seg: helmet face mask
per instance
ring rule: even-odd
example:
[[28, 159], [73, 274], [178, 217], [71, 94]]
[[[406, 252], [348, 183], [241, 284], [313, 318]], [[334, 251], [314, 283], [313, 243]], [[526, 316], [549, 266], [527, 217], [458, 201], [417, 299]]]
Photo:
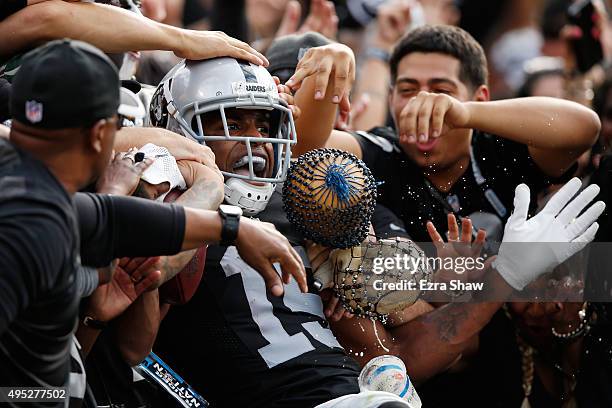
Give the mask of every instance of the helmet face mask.
[[[279, 97], [275, 83], [265, 68], [228, 58], [217, 58], [211, 60], [195, 62], [182, 62], [173, 68], [161, 82], [152, 99], [150, 109], [150, 119], [153, 126], [162, 127], [184, 135], [202, 144], [222, 141], [243, 143], [246, 147], [246, 154], [248, 158], [248, 174], [239, 174], [228, 169], [222, 172], [227, 179], [237, 179], [245, 182], [270, 183], [275, 184], [285, 180], [291, 157], [291, 146], [297, 142], [295, 126], [291, 112], [286, 102]], [[245, 110], [258, 110], [270, 112], [270, 131], [266, 137], [244, 135], [240, 136], [232, 135], [228, 127], [227, 113], [230, 109], [238, 111]], [[274, 162], [271, 166], [273, 172], [258, 176], [254, 167], [254, 145], [272, 144]], [[212, 113], [219, 114], [223, 127], [223, 134], [206, 134], [205, 116]], [[254, 206], [262, 210], [261, 203]], [[248, 185], [239, 191], [248, 190]], [[232, 196], [236, 196], [236, 188]]]
[[[249, 175], [239, 174], [229, 171], [221, 171], [225, 176], [235, 178], [257, 182], [279, 183], [285, 180], [291, 154], [291, 145], [296, 143], [295, 132], [295, 127], [290, 109], [285, 105], [281, 104], [282, 100], [274, 101], [270, 95], [257, 95], [259, 100], [255, 99], [256, 94], [250, 94], [251, 98], [244, 100], [237, 100], [218, 97], [204, 103], [195, 102], [183, 108], [184, 112], [179, 115], [186, 122], [178, 121], [183, 133], [200, 143], [224, 141], [231, 141], [245, 144], [249, 161]], [[232, 136], [228, 127], [226, 111], [234, 108], [239, 111], [242, 109], [271, 111], [270, 120], [270, 131], [268, 137], [254, 136]], [[261, 144], [270, 143], [273, 149], [273, 170], [270, 177], [258, 177], [253, 167], [253, 144]], [[219, 113], [223, 125], [224, 135], [206, 134], [205, 130], [204, 115], [214, 112]], [[265, 97], [270, 99], [265, 103], [260, 100]]]

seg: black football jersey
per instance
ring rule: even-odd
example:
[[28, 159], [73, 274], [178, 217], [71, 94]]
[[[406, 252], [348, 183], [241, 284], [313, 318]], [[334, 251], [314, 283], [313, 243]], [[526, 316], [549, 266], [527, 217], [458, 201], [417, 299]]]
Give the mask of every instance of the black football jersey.
[[521, 183], [526, 183], [531, 189], [531, 213], [535, 214], [538, 192], [550, 184], [564, 183], [570, 179], [576, 168], [573, 166], [560, 177], [554, 178], [547, 176], [532, 159], [529, 153], [528, 146], [484, 132], [474, 131], [471, 142], [472, 154], [470, 164], [463, 174], [447, 192], [438, 191], [426, 181], [422, 170], [402, 151], [396, 132], [389, 128], [375, 128], [367, 132], [358, 132], [354, 134], [360, 144], [363, 154], [363, 160], [370, 169], [378, 184], [377, 204], [384, 206], [402, 220], [408, 235], [417, 243], [430, 241], [426, 226], [427, 221], [432, 221], [438, 231], [447, 231], [447, 212], [451, 211], [458, 216], [467, 217], [478, 212], [485, 212], [498, 216], [504, 224], [513, 209], [514, 194], [516, 186]]
[[[323, 313], [323, 306], [319, 295], [301, 292], [294, 280], [286, 286], [284, 296], [277, 298], [267, 293], [265, 284], [259, 273], [250, 267], [240, 258], [235, 247], [212, 246], [208, 250], [204, 277], [194, 297], [187, 305], [173, 307], [162, 323], [154, 351], [215, 407], [310, 407], [343, 395], [359, 392], [357, 381], [359, 370], [357, 363], [344, 352], [329, 328]], [[258, 217], [263, 221], [273, 222], [296, 246], [303, 240], [291, 227], [282, 210], [281, 194], [277, 191], [272, 197], [267, 209]]]

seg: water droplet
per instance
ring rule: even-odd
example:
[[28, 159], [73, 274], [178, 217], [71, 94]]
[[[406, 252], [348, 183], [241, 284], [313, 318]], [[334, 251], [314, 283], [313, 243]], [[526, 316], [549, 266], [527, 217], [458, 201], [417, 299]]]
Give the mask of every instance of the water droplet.
[[373, 319], [372, 321], [374, 329], [375, 335], [380, 346], [387, 352], [391, 351], [387, 348], [385, 346], [381, 341], [377, 330], [376, 323]]

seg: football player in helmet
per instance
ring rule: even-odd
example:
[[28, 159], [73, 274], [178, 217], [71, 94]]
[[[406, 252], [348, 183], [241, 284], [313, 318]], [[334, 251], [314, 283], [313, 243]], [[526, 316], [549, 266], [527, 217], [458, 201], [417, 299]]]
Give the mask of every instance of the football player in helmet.
[[[339, 397], [359, 393], [357, 363], [347, 355], [330, 331], [320, 295], [301, 293], [294, 280], [288, 284], [282, 297], [270, 296], [261, 277], [242, 260], [231, 243], [208, 247], [205, 276], [191, 301], [182, 308], [172, 308], [164, 320], [154, 349], [197, 390], [218, 407], [312, 407]], [[150, 120], [152, 125], [169, 129], [209, 146], [215, 154], [217, 164], [225, 177], [225, 202], [241, 208], [244, 213], [274, 224], [291, 242], [299, 252], [305, 241], [291, 226], [284, 214], [280, 194], [275, 193], [285, 177], [296, 135], [291, 108], [279, 94], [274, 80], [264, 68], [228, 57], [199, 62], [183, 61], [173, 68], [159, 85], [150, 105]], [[376, 406], [409, 406], [398, 397], [387, 393]], [[197, 328], [193, 335], [183, 336], [178, 347], [176, 335], [187, 327]]]
[[226, 178], [225, 185], [225, 202], [240, 207], [246, 214], [255, 215], [264, 210], [277, 183], [283, 181], [288, 167], [291, 151], [289, 147], [297, 141], [291, 109], [279, 95], [276, 83], [265, 68], [230, 58], [219, 58], [203, 62], [185, 61], [180, 63], [172, 69], [157, 88], [150, 105], [150, 121], [153, 126], [165, 128], [186, 136], [198, 142], [207, 144], [215, 152], [217, 164]]

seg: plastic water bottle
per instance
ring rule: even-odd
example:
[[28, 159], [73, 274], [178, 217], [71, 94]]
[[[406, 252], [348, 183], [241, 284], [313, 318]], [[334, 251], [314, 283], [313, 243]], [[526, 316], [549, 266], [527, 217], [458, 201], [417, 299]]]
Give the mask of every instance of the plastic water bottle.
[[406, 401], [412, 408], [421, 408], [422, 404], [420, 399], [407, 373], [405, 365], [400, 358], [390, 355], [384, 355], [372, 359], [366, 364], [362, 370], [358, 379], [360, 388], [363, 391], [367, 390], [372, 391], [383, 391], [395, 394]]

